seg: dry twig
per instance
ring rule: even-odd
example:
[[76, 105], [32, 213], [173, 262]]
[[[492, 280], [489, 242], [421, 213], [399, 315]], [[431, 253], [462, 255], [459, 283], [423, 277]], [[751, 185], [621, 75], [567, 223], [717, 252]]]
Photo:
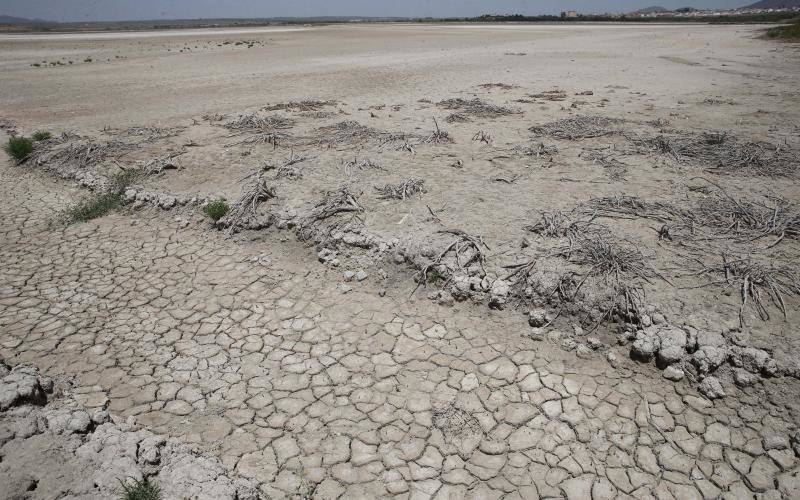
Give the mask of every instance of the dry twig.
[[489, 134], [482, 130], [480, 130], [473, 136], [472, 140], [474, 141], [478, 141], [486, 143], [488, 145], [490, 145], [492, 141], [492, 137]]

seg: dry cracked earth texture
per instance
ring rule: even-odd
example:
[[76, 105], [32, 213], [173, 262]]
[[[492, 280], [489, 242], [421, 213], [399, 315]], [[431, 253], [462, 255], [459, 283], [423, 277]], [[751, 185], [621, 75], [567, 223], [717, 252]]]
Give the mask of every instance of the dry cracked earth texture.
[[[139, 149], [126, 146], [102, 167], [131, 166], [168, 146], [188, 168], [148, 178], [131, 206], [90, 222], [71, 225], [56, 223], [59, 213], [86, 193], [64, 179], [91, 187], [100, 179], [91, 164], [55, 179], [46, 160], [41, 167], [0, 165], [0, 360], [14, 368], [0, 383], [0, 474], [22, 468], [27, 476], [0, 477], [0, 498], [108, 497], [119, 493], [118, 479], [149, 474], [169, 498], [252, 498], [235, 484], [255, 486], [263, 498], [799, 498], [798, 373], [795, 356], [796, 294], [789, 298], [785, 321], [752, 323], [759, 350], [751, 351], [749, 383], [726, 384], [727, 398], [709, 400], [700, 394], [691, 370], [669, 382], [655, 366], [628, 360], [628, 347], [607, 336], [602, 349], [565, 351], [556, 336], [532, 336], [527, 319], [511, 308], [496, 310], [468, 302], [429, 301], [399, 265], [341, 277], [352, 261], [318, 263], [323, 251], [298, 243], [281, 216], [347, 181], [364, 192], [371, 227], [387, 240], [399, 230], [440, 232], [436, 223], [477, 228], [497, 250], [492, 266], [503, 269], [500, 257], [515, 254], [531, 209], [566, 209], [593, 196], [639, 193], [647, 201], [671, 193], [674, 206], [710, 187], [685, 184], [706, 167], [631, 153], [617, 170], [590, 166], [578, 156], [597, 151], [565, 139], [558, 144], [563, 156], [546, 160], [550, 137], [530, 144], [528, 128], [614, 105], [633, 132], [654, 135], [667, 116], [676, 123], [675, 138], [686, 138], [688, 129], [735, 128], [731, 141], [768, 138], [786, 158], [796, 151], [796, 51], [736, 35], [733, 28], [660, 28], [661, 37], [640, 34], [655, 28], [582, 28], [570, 38], [547, 31], [535, 36], [518, 28], [474, 36], [460, 27], [428, 48], [428, 33], [416, 38], [402, 34], [419, 28], [382, 27], [423, 52], [403, 54], [397, 38], [378, 46], [372, 28], [333, 28], [278, 37], [249, 51], [254, 59], [227, 57], [232, 47], [215, 44], [213, 60], [159, 46], [160, 56], [118, 44], [96, 50], [125, 50], [143, 80], [131, 84], [127, 55], [89, 66], [42, 69], [30, 65], [28, 48], [7, 40], [3, 81], [10, 90], [3, 107], [22, 127], [53, 126], [53, 132], [153, 122], [182, 125], [164, 144], [142, 139]], [[309, 96], [350, 100], [320, 113], [298, 110], [296, 140], [308, 134], [378, 135], [381, 140], [358, 150], [311, 145], [297, 151], [274, 144], [235, 144], [214, 113], [265, 105], [265, 84], [273, 101]], [[231, 238], [202, 219], [198, 204], [181, 204], [170, 194], [164, 212], [139, 199], [148, 190], [191, 196], [212, 192], [234, 197], [247, 173], [293, 160], [295, 153], [310, 155], [308, 169], [276, 169], [277, 198], [263, 205], [280, 209], [272, 230]], [[736, 295], [660, 287], [657, 302], [681, 295], [681, 304], [664, 312], [676, 322], [699, 315], [718, 338], [740, 307]], [[456, 145], [431, 145], [431, 115], [443, 117], [448, 98], [464, 94], [526, 110], [496, 119], [448, 123]], [[793, 177], [736, 172], [715, 173], [714, 182], [750, 196], [761, 190], [797, 200]], [[425, 177], [430, 197], [409, 200], [404, 209], [375, 199], [374, 183], [397, 182], [399, 172]], [[688, 336], [656, 338], [644, 331], [633, 349], [688, 364]], [[21, 381], [66, 388], [43, 400], [17, 402]], [[790, 264], [797, 259], [796, 237], [780, 238], [766, 258]], [[412, 130], [420, 142], [383, 149], [384, 130]], [[629, 230], [654, 248], [663, 244], [647, 220]], [[256, 70], [252, 60], [269, 61], [270, 79], [235, 80]], [[588, 145], [612, 152], [628, 143], [606, 134]], [[394, 168], [385, 173], [370, 162], [369, 153]], [[570, 82], [568, 91], [528, 95]], [[580, 55], [582, 72], [577, 78], [571, 52]], [[383, 58], [364, 55], [364, 47], [382, 51]], [[126, 132], [107, 128], [103, 141]], [[56, 146], [83, 139], [65, 134]], [[489, 83], [501, 74], [515, 85]], [[84, 93], [104, 96], [90, 103]]]
[[691, 385], [658, 382], [658, 372], [626, 360], [615, 369], [604, 360], [584, 359], [518, 333], [526, 328], [519, 315], [461, 304], [449, 308], [413, 298], [402, 285], [384, 294], [368, 277], [344, 295], [309, 249], [276, 236], [259, 243], [235, 243], [211, 234], [199, 224], [186, 226], [158, 210], [113, 215], [76, 226], [52, 226], [52, 218], [74, 192], [34, 171], [19, 176], [13, 166], [0, 169], [2, 237], [0, 279], [0, 353], [9, 364], [31, 362], [50, 376], [73, 377], [75, 398], [91, 412], [101, 407], [122, 418], [131, 417], [157, 434], [178, 440], [220, 461], [228, 475], [255, 481], [264, 497], [365, 498], [396, 496], [407, 498], [796, 498], [800, 493], [794, 434], [796, 416], [787, 379], [769, 379], [762, 385], [713, 402], [700, 397]]

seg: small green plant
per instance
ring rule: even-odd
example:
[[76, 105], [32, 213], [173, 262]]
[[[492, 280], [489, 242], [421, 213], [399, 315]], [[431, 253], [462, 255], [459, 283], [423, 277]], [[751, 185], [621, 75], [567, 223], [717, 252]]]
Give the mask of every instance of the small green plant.
[[92, 62], [92, 58], [88, 57], [86, 58], [85, 58], [83, 62], [86, 63], [90, 63]]
[[85, 222], [102, 216], [122, 205], [123, 195], [128, 186], [135, 180], [138, 172], [131, 170], [126, 170], [112, 177], [107, 187], [104, 191], [96, 193], [84, 199], [69, 207], [65, 210], [63, 215], [66, 223]]
[[219, 199], [210, 203], [204, 207], [204, 213], [209, 217], [216, 223], [230, 211], [230, 207], [227, 202], [223, 199]]
[[3, 147], [4, 151], [18, 162], [22, 162], [33, 152], [33, 140], [19, 136], [17, 137], [10, 137], [7, 142]]
[[161, 496], [160, 488], [146, 477], [141, 480], [131, 478], [132, 480], [128, 482], [120, 482], [123, 490], [120, 500], [160, 500]]
[[32, 140], [37, 142], [49, 139], [53, 136], [52, 135], [49, 131], [41, 130], [36, 130], [31, 136]]

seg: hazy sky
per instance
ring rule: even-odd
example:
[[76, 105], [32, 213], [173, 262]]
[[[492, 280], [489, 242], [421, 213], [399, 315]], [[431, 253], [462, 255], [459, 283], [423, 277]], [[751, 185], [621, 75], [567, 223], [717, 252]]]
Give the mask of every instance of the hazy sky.
[[5, 15], [61, 21], [167, 19], [184, 18], [315, 16], [407, 16], [411, 17], [472, 16], [488, 13], [515, 13], [528, 14], [557, 13], [563, 10], [576, 10], [580, 12], [626, 12], [653, 5], [660, 5], [667, 8], [690, 6], [701, 8], [740, 7], [756, 0], [467, 0], [0, 0], [0, 15]]

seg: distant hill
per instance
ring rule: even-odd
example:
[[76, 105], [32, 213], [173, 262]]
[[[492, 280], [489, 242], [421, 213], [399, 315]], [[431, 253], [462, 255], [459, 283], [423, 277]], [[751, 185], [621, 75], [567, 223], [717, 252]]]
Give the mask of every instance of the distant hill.
[[789, 8], [800, 8], [800, 0], [761, 0], [745, 7], [746, 8], [766, 9]]
[[651, 6], [641, 9], [637, 10], [632, 13], [637, 14], [648, 14], [668, 12], [668, 9], [665, 8], [660, 6]]
[[0, 15], [0, 25], [30, 25], [51, 24], [51, 22], [38, 19], [31, 19], [16, 17], [12, 16]]

